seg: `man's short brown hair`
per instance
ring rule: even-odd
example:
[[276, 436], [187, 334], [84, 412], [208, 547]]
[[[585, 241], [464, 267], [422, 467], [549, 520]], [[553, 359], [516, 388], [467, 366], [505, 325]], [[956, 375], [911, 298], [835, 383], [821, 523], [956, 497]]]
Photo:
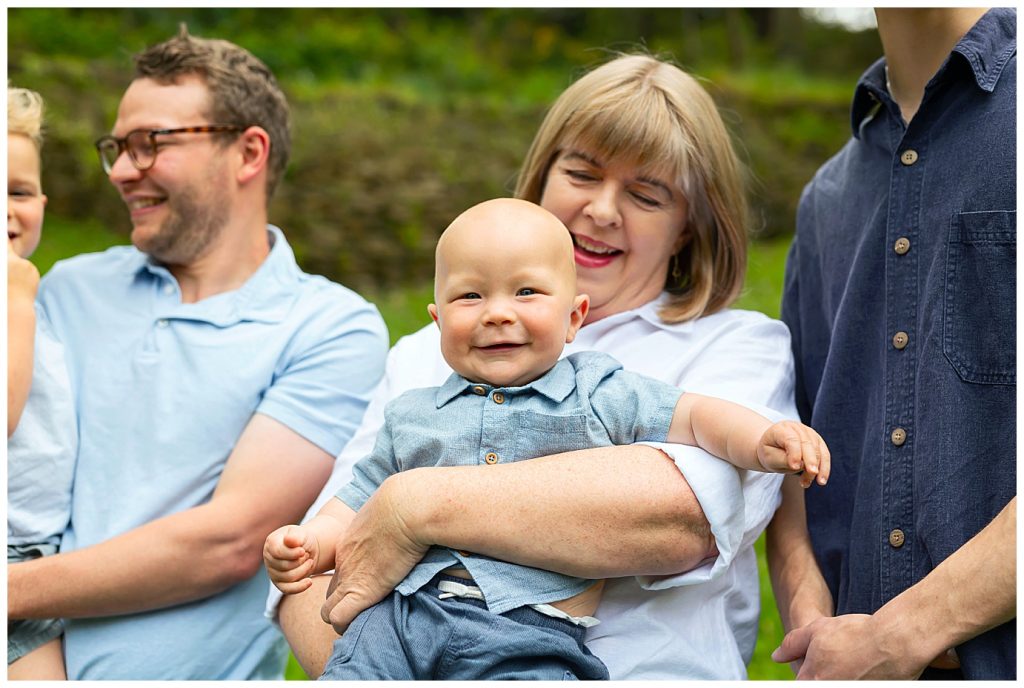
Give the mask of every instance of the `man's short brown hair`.
[[183, 23], [178, 36], [148, 48], [135, 56], [136, 78], [149, 78], [163, 84], [174, 83], [183, 76], [196, 75], [203, 79], [210, 92], [210, 110], [207, 114], [211, 124], [246, 126], [258, 125], [267, 131], [270, 139], [267, 184], [267, 199], [271, 197], [287, 165], [290, 152], [290, 119], [287, 101], [273, 74], [263, 62], [246, 50], [225, 40], [199, 38], [190, 35]]

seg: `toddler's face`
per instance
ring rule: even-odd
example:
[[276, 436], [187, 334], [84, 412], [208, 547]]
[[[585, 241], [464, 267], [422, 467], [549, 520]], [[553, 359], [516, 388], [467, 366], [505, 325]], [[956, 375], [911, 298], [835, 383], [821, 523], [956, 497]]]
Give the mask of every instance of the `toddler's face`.
[[40, 160], [39, 154], [34, 144], [26, 135], [8, 133], [8, 233], [9, 239], [16, 253], [23, 258], [29, 257], [39, 244], [46, 198], [41, 192]]
[[540, 377], [556, 363], [566, 342], [572, 341], [585, 316], [588, 304], [587, 297], [576, 295], [571, 242], [563, 225], [538, 207], [509, 199], [502, 199], [474, 214], [479, 205], [456, 220], [446, 233], [439, 248], [435, 287], [436, 304], [431, 304], [430, 311], [440, 327], [442, 354], [455, 371], [469, 380], [502, 387], [522, 386]]

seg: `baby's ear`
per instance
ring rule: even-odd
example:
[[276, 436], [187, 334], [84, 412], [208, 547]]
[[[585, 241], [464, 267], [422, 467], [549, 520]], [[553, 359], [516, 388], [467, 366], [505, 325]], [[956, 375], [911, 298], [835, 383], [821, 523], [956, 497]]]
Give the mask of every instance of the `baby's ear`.
[[589, 311], [589, 296], [585, 294], [580, 294], [575, 297], [572, 311], [570, 314], [570, 321], [566, 336], [566, 344], [573, 341], [579, 329], [584, 322]]
[[437, 308], [435, 304], [431, 303], [427, 307], [428, 312], [435, 323], [439, 323], [439, 317]]

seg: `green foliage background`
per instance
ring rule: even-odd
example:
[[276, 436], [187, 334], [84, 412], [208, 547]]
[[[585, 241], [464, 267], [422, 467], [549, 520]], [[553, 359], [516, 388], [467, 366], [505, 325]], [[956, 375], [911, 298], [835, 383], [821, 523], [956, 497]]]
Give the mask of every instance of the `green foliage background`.
[[[546, 9], [374, 9], [130, 8], [112, 9], [8, 8], [8, 76], [12, 84], [40, 90], [48, 102], [47, 142], [43, 152], [44, 188], [50, 199], [43, 242], [33, 258], [43, 272], [57, 259], [127, 241], [128, 215], [101, 171], [91, 143], [112, 126], [119, 98], [131, 77], [131, 54], [174, 34], [183, 20], [194, 35], [227, 39], [249, 48], [274, 70], [292, 106], [294, 154], [271, 208], [271, 221], [284, 227], [302, 266], [364, 292], [381, 307], [393, 340], [426, 324], [434, 241], [442, 229], [463, 209], [483, 199], [510, 194], [519, 164], [547, 107], [572, 80], [613, 53], [643, 50], [670, 58], [702, 79], [715, 99], [750, 170], [749, 187], [755, 220], [746, 288], [739, 306], [778, 316], [784, 258], [801, 189], [815, 171], [849, 136], [848, 101], [858, 76], [881, 52], [875, 31], [855, 33], [814, 23], [794, 8]], [[759, 642], [748, 672], [755, 679], [792, 678], [790, 670], [767, 657], [783, 636], [760, 551], [763, 599]], [[305, 677], [294, 662], [289, 667], [289, 678]]]

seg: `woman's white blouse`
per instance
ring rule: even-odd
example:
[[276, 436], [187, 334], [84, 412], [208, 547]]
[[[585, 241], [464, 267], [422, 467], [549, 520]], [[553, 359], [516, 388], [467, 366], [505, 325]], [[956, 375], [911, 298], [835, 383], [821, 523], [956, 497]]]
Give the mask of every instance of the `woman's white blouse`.
[[[752, 656], [758, 628], [759, 604], [758, 572], [753, 545], [780, 502], [781, 475], [741, 471], [699, 449], [680, 445], [652, 444], [671, 456], [700, 502], [716, 540], [719, 556], [688, 572], [665, 578], [632, 577], [609, 580], [596, 616], [602, 623], [588, 630], [587, 645], [608, 666], [612, 680], [669, 679], [745, 679], [747, 663]], [[798, 417], [793, 400], [794, 372], [788, 328], [781, 322], [754, 311], [728, 310], [684, 324], [664, 324], [656, 314], [664, 296], [637, 309], [620, 313], [583, 327], [563, 355], [586, 350], [600, 351], [616, 357], [626, 369], [668, 382], [690, 392], [725, 398], [752, 408], [774, 420]], [[352, 466], [372, 449], [386, 403], [411, 388], [441, 385], [452, 371], [441, 356], [438, 329], [432, 324], [398, 341], [389, 354], [385, 373], [359, 429], [338, 458], [330, 480], [304, 520], [312, 517], [351, 477]], [[274, 619], [281, 594], [272, 587], [266, 614]]]

